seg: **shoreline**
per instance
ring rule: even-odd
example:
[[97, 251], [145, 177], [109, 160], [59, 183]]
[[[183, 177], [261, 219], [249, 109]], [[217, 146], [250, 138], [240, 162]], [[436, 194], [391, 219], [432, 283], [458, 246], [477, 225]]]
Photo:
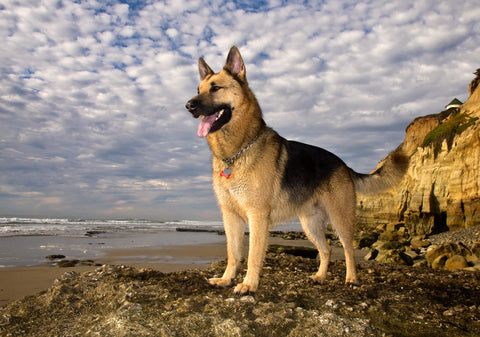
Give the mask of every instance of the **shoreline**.
[[[205, 268], [214, 261], [226, 258], [226, 248], [224, 243], [213, 243], [211, 244], [185, 245], [157, 248], [140, 247], [136, 248], [109, 248], [104, 250], [104, 256], [94, 258], [95, 265], [88, 266], [80, 265], [72, 267], [58, 267], [54, 261], [32, 266], [12, 267], [0, 268], [0, 308], [12, 302], [47, 289], [53, 284], [56, 279], [69, 272], [81, 273], [94, 271], [101, 265], [126, 265], [141, 269], [148, 268], [165, 273], [175, 272], [193, 269]], [[213, 261], [202, 261], [207, 259]]]
[[[226, 242], [204, 244], [184, 245], [159, 247], [119, 248], [107, 248], [103, 252], [105, 256], [94, 258], [95, 264], [106, 265], [125, 265], [140, 269], [147, 268], [166, 273], [176, 272], [197, 269], [205, 269], [212, 263], [227, 259]], [[53, 284], [56, 279], [69, 272], [81, 273], [93, 271], [100, 267], [98, 265], [86, 266], [80, 265], [73, 267], [56, 267], [53, 262], [33, 266], [0, 268], [0, 308], [12, 302], [47, 289]], [[307, 240], [287, 240], [275, 237], [269, 237], [269, 245], [308, 247], [312, 249], [313, 245]], [[344, 259], [342, 247], [332, 247], [332, 261]], [[248, 257], [248, 238], [245, 238], [243, 256]], [[358, 262], [364, 257], [366, 251], [357, 251], [356, 257]]]

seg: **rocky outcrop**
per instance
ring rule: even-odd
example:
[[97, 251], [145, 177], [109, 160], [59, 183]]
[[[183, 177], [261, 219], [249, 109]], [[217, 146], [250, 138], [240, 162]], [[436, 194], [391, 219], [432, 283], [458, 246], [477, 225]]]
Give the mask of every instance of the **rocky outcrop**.
[[370, 245], [370, 250], [363, 258], [368, 261], [374, 261], [382, 263], [393, 263], [417, 267], [430, 267], [434, 269], [453, 271], [459, 270], [472, 271], [480, 271], [480, 226], [471, 227], [453, 232], [445, 232], [439, 235], [433, 235], [429, 237], [425, 235], [417, 236], [410, 236], [404, 223], [391, 223], [386, 225], [378, 225], [373, 232], [378, 234], [378, 240]]
[[372, 196], [359, 196], [358, 212], [360, 223], [375, 225], [398, 221], [404, 221], [410, 235], [422, 235], [480, 225], [480, 90], [478, 86], [468, 100], [459, 108], [453, 108], [439, 114], [417, 118], [407, 127], [405, 141], [401, 146], [410, 157], [409, 169], [402, 183], [389, 192]]
[[[363, 263], [358, 269], [361, 285], [344, 285], [345, 261], [333, 261], [330, 266], [328, 280], [322, 284], [312, 284], [308, 276], [316, 272], [319, 263], [315, 260], [283, 253], [277, 254], [268, 253], [262, 273], [261, 284], [257, 294], [235, 297], [232, 288], [218, 289], [209, 286], [205, 279], [223, 273], [226, 261], [216, 263], [205, 269], [166, 274], [149, 269], [140, 270], [124, 266], [104, 266], [94, 271], [80, 274], [71, 271], [55, 281], [49, 289], [0, 308], [0, 336], [113, 336], [230, 336], [234, 337], [301, 336], [404, 336], [408, 337], [433, 336], [480, 336], [480, 272], [455, 271], [454, 273], [426, 268], [413, 268], [396, 264]], [[242, 262], [240, 278], [245, 276], [246, 263]]]
[[469, 95], [471, 96], [474, 92], [478, 86], [478, 85], [480, 82], [480, 67], [479, 70], [478, 68], [474, 74], [477, 75], [471, 82], [469, 85]]

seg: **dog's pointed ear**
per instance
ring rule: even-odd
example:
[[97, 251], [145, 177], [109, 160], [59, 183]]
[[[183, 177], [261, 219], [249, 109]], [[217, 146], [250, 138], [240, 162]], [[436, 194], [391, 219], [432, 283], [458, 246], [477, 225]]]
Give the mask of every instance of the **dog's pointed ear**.
[[208, 65], [203, 58], [199, 58], [198, 64], [199, 66], [199, 70], [200, 78], [201, 80], [205, 79], [208, 75], [210, 75], [214, 73], [213, 71]]
[[236, 76], [241, 79], [244, 80], [246, 79], [246, 71], [244, 63], [239, 51], [237, 47], [233, 46], [230, 50], [230, 51], [227, 57], [226, 63], [224, 69], [228, 71], [233, 75]]

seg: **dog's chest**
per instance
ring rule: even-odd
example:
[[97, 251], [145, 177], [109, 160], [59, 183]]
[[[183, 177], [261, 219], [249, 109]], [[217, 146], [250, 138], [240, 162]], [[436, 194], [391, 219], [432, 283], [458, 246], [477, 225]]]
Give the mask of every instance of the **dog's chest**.
[[[248, 195], [249, 187], [247, 181], [244, 177], [239, 177], [233, 176], [228, 179], [221, 177], [220, 184], [220, 190], [225, 192], [231, 196], [235, 198], [244, 198]], [[225, 179], [223, 182], [221, 179]]]
[[228, 179], [220, 175], [220, 172], [216, 179], [214, 179], [214, 189], [218, 200], [222, 203], [235, 204], [240, 205], [244, 204], [248, 200], [251, 193], [251, 187], [246, 177], [235, 170], [232, 170], [232, 175]]

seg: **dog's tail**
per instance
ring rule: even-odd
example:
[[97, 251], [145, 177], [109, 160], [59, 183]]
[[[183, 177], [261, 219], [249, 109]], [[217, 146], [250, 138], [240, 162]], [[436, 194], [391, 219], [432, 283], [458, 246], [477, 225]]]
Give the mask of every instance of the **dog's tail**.
[[377, 167], [375, 170], [368, 174], [362, 174], [352, 171], [351, 172], [352, 179], [353, 179], [356, 191], [363, 194], [371, 194], [381, 192], [393, 187], [399, 183], [403, 178], [408, 168], [409, 162], [409, 158], [399, 147], [388, 155]]

